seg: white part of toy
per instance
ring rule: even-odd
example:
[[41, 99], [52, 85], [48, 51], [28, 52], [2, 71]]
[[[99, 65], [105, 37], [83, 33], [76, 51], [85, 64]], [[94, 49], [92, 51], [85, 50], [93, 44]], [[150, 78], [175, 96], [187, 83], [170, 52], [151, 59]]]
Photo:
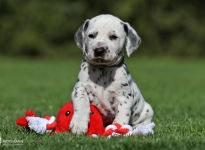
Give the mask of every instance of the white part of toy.
[[122, 128], [126, 128], [130, 131], [126, 134], [122, 135], [118, 133], [113, 132], [112, 134], [107, 137], [108, 138], [120, 136], [126, 136], [126, 137], [134, 135], [143, 135], [154, 134], [154, 131], [152, 129], [155, 125], [153, 122], [152, 123], [145, 125], [141, 124], [136, 128], [133, 130], [132, 131], [132, 127], [130, 125], [126, 125], [122, 126]]
[[140, 124], [137, 128], [132, 131], [132, 134], [138, 134], [143, 135], [154, 134], [154, 131], [152, 129], [155, 125], [153, 122], [151, 123], [146, 125]]
[[111, 124], [112, 125], [108, 125], [105, 129], [105, 131], [109, 130], [110, 129], [116, 130], [118, 128], [116, 126]]
[[53, 116], [51, 116], [49, 122], [48, 120], [48, 124], [50, 124], [54, 122], [55, 121], [55, 117]]
[[96, 134], [92, 134], [93, 139], [94, 138], [98, 138], [98, 135]]
[[54, 122], [55, 121], [55, 117], [53, 116], [51, 116], [50, 120], [44, 119], [46, 118], [34, 117], [26, 117], [26, 119], [28, 123], [28, 127], [32, 130], [36, 132], [36, 133], [43, 134], [46, 132], [51, 132], [51, 130], [47, 130], [46, 127], [47, 124], [50, 124]]

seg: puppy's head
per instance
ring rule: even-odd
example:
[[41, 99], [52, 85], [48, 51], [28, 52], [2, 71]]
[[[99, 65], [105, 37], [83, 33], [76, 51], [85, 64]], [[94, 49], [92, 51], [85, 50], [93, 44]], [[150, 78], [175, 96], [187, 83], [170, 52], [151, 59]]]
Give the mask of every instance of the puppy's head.
[[95, 17], [90, 20], [86, 20], [83, 25], [79, 28], [74, 37], [78, 47], [82, 49], [85, 56], [85, 59], [90, 63], [94, 65], [103, 65], [110, 66], [117, 65], [123, 58], [123, 50], [125, 46], [125, 48], [128, 56], [138, 48], [141, 42], [141, 40], [134, 29], [127, 23], [122, 22], [120, 19], [111, 15], [102, 15]]

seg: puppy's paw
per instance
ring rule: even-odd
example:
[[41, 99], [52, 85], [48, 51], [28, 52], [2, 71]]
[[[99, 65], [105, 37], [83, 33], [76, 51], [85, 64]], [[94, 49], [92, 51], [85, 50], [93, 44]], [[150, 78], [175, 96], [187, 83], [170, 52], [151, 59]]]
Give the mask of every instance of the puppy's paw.
[[71, 132], [77, 135], [86, 134], [88, 129], [88, 119], [84, 118], [86, 117], [83, 118], [82, 116], [80, 117], [77, 115], [73, 115], [73, 117], [70, 123], [69, 127], [71, 130]]

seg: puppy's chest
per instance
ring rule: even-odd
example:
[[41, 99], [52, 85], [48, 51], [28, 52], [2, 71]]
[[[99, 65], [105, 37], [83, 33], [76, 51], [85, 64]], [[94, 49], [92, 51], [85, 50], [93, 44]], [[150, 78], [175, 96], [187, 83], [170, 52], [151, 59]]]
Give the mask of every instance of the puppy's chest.
[[102, 99], [106, 100], [110, 98], [111, 97], [116, 97], [116, 96], [119, 91], [125, 91], [129, 90], [129, 82], [130, 78], [127, 72], [124, 68], [125, 67], [109, 67], [93, 66], [89, 65], [87, 66], [85, 65], [84, 69], [82, 66], [81, 71], [80, 80], [84, 80], [84, 83], [86, 83], [86, 91], [90, 98], [90, 100], [102, 100]]
[[114, 76], [113, 70], [104, 68], [91, 67], [89, 70], [89, 73], [88, 84], [90, 88], [89, 90], [94, 92], [92, 93], [94, 97], [98, 97], [98, 99], [102, 99], [107, 98], [110, 94], [115, 85], [114, 83], [115, 79], [115, 74]]
[[112, 69], [108, 69], [104, 67], [103, 69], [103, 67], [99, 68], [95, 67], [90, 67], [89, 72], [88, 71], [90, 82], [91, 82], [97, 86], [101, 86], [101, 87], [105, 88], [111, 85], [114, 80], [115, 76]]

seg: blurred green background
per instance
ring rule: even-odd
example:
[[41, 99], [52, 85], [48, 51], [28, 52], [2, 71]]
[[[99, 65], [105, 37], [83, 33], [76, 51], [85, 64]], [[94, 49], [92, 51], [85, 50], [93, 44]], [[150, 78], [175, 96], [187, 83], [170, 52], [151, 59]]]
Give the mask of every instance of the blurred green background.
[[75, 44], [73, 37], [76, 31], [85, 20], [100, 14], [112, 14], [118, 17], [124, 21], [130, 23], [133, 28], [137, 31], [142, 40], [142, 44], [139, 49], [136, 55], [148, 55], [182, 57], [188, 57], [197, 58], [205, 56], [205, 17], [203, 1], [201, 0], [125, 0], [110, 1], [102, 0], [91, 0], [87, 1], [83, 0], [0, 0], [0, 55], [36, 57], [61, 57], [78, 56], [82, 53]]

